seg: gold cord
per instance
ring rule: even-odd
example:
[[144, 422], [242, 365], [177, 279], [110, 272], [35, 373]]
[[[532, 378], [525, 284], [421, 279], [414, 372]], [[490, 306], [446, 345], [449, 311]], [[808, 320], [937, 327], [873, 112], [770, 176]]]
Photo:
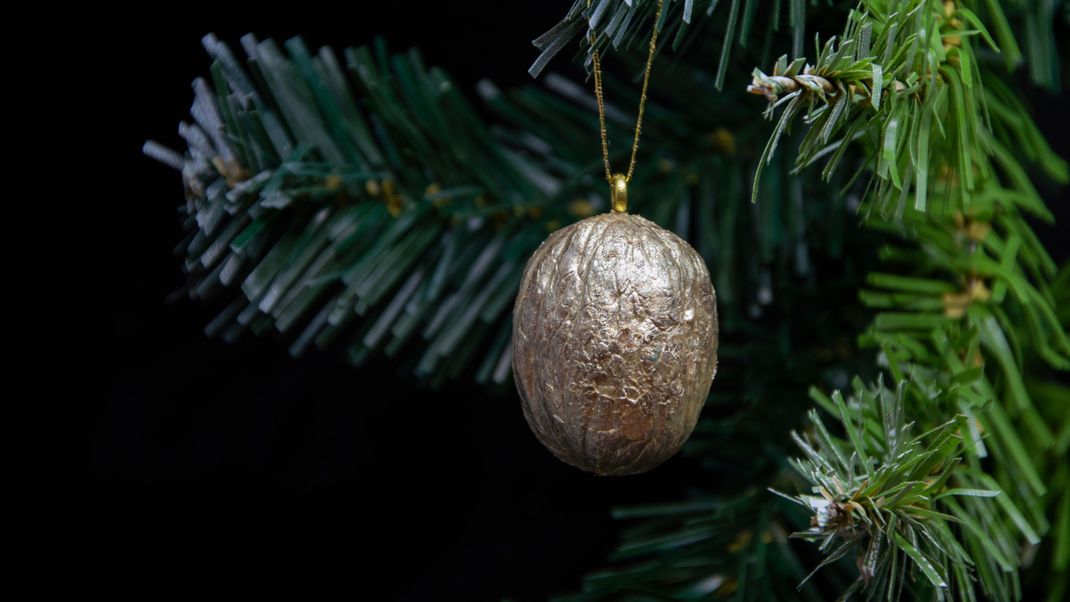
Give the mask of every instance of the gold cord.
[[[636, 164], [638, 147], [647, 96], [648, 84], [658, 36], [658, 25], [662, 12], [663, 0], [657, 0], [657, 5], [653, 29], [645, 69], [630, 161], [626, 175], [612, 173], [609, 157], [607, 134], [600, 62], [598, 51], [593, 49], [595, 44], [594, 32], [590, 31], [589, 42], [592, 48], [592, 57], [595, 93], [599, 115], [599, 122], [606, 180], [611, 184], [613, 211], [622, 213], [626, 211], [627, 199], [626, 185], [632, 178]], [[587, 9], [591, 8], [591, 0], [587, 0]]]

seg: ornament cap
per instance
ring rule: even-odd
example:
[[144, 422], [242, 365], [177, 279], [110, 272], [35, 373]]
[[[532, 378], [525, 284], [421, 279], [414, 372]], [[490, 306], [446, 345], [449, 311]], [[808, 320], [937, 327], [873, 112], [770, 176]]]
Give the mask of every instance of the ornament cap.
[[612, 211], [615, 213], [627, 213], [627, 177], [623, 174], [617, 173], [610, 177], [611, 201]]

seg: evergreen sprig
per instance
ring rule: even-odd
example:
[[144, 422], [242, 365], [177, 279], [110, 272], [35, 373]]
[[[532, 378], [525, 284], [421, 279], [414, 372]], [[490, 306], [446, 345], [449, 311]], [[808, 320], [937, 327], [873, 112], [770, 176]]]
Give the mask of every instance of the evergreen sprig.
[[[993, 80], [987, 67], [983, 76], [975, 39], [992, 52], [1001, 50], [975, 11], [960, 3], [914, 0], [910, 2], [864, 2], [864, 7], [850, 12], [844, 34], [817, 45], [817, 58], [812, 66], [801, 57], [788, 62], [786, 54], [779, 59], [770, 76], [756, 69], [748, 91], [770, 99], [767, 116], [772, 117], [774, 108], [786, 103], [764, 152], [760, 168], [775, 153], [779, 140], [798, 116], [809, 128], [796, 154], [798, 172], [827, 157], [821, 174], [827, 178], [840, 164], [851, 143], [863, 143], [873, 163], [858, 165], [856, 173], [872, 171], [872, 205], [882, 212], [902, 214], [908, 195], [916, 209], [925, 211], [933, 179], [952, 184], [966, 206], [979, 181], [992, 173], [991, 156], [1001, 162], [1004, 153], [990, 147], [988, 132], [992, 120], [1009, 120], [1029, 133], [1025, 146], [1030, 158], [1043, 158], [1043, 166], [1055, 179], [1066, 179], [1066, 165], [1046, 159], [1054, 156], [1031, 122], [1021, 120], [1020, 104], [1004, 87], [995, 93], [980, 79]], [[996, 30], [1002, 47], [1017, 48], [1013, 35], [1004, 25]], [[998, 3], [990, 3], [988, 12], [999, 25], [1007, 23]], [[941, 177], [948, 173], [960, 174], [962, 182], [950, 182]], [[1047, 217], [1042, 203], [1029, 208]], [[751, 199], [757, 198], [758, 178]]]
[[752, 34], [757, 23], [766, 27], [766, 39], [775, 31], [779, 31], [782, 23], [790, 27], [793, 34], [795, 53], [801, 54], [805, 19], [805, 0], [784, 0], [783, 5], [780, 0], [710, 0], [697, 2], [693, 0], [665, 0], [663, 13], [659, 23], [653, 23], [656, 0], [595, 0], [588, 5], [588, 0], [574, 0], [564, 19], [532, 42], [541, 52], [529, 70], [531, 76], [537, 76], [556, 55], [580, 36], [586, 65], [590, 68], [593, 51], [611, 47], [616, 50], [646, 45], [652, 27], [657, 27], [662, 39], [669, 40], [673, 51], [688, 51], [694, 45], [711, 43], [700, 34], [703, 27], [712, 22], [723, 25], [723, 31], [718, 26], [718, 60], [714, 82], [717, 90], [722, 89], [734, 46], [753, 45]]
[[845, 399], [837, 390], [830, 398], [814, 389], [811, 397], [829, 412], [839, 416], [839, 427], [847, 434], [843, 439], [833, 436], [815, 411], [810, 411], [811, 434], [793, 434], [805, 458], [792, 460], [792, 466], [811, 485], [811, 493], [790, 497], [776, 491], [812, 513], [810, 528], [792, 535], [818, 544], [826, 556], [813, 572], [852, 554], [859, 568], [857, 580], [839, 597], [844, 600], [858, 591], [868, 599], [900, 599], [909, 575], [922, 575], [925, 586], [914, 592], [917, 598], [927, 589], [942, 599], [946, 593], [963, 600], [972, 599], [972, 559], [953, 534], [959, 519], [948, 513], [946, 497], [992, 498], [1000, 494], [999, 490], [973, 487], [954, 470], [961, 460], [962, 449], [973, 441], [966, 417], [961, 414], [923, 434], [911, 434], [916, 424], [905, 422], [905, 380], [893, 392], [880, 383], [868, 389], [856, 380], [853, 395]]
[[[312, 55], [298, 38], [286, 42], [286, 53], [271, 40], [242, 39], [249, 63], [242, 67], [225, 44], [208, 35], [203, 42], [214, 59], [211, 82], [195, 81], [194, 122], [179, 128], [190, 150], [181, 158], [150, 142], [145, 150], [182, 170], [187, 192], [186, 225], [191, 234], [181, 246], [189, 276], [188, 294], [202, 298], [220, 296], [237, 286], [241, 290], [206, 330], [231, 341], [247, 330], [259, 333], [275, 330], [290, 337], [295, 355], [312, 345], [326, 347], [341, 339], [356, 364], [375, 350], [395, 358], [413, 372], [436, 383], [476, 362], [481, 380], [504, 380], [508, 371], [508, 310], [524, 259], [547, 232], [546, 223], [561, 211], [542, 211], [572, 170], [526, 148], [527, 161], [518, 160], [519, 149], [496, 142], [441, 70], [425, 68], [418, 54], [390, 56], [383, 46], [347, 50], [344, 65], [329, 48]], [[412, 339], [425, 339], [424, 346], [411, 346]]]

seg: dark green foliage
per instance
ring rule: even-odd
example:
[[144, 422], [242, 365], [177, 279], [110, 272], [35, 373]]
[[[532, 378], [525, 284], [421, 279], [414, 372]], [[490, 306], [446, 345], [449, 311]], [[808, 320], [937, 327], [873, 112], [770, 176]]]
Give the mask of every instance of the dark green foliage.
[[[396, 358], [400, 368], [433, 384], [462, 374], [501, 383], [509, 377], [508, 335], [512, 300], [525, 260], [551, 230], [605, 208], [605, 183], [598, 177], [597, 138], [597, 126], [590, 91], [558, 76], [547, 76], [547, 86], [502, 93], [487, 81], [479, 89], [498, 123], [489, 128], [440, 70], [426, 68], [416, 53], [390, 56], [382, 46], [345, 51], [345, 68], [329, 48], [310, 55], [298, 38], [287, 42], [285, 54], [273, 41], [242, 40], [249, 59], [240, 64], [226, 46], [209, 35], [204, 44], [214, 59], [212, 85], [200, 80], [195, 86], [194, 124], [181, 128], [190, 148], [183, 159], [149, 142], [145, 149], [182, 170], [187, 192], [186, 224], [192, 234], [183, 244], [191, 297], [229, 300], [207, 331], [231, 341], [247, 331], [287, 336], [296, 355], [309, 347], [341, 347], [358, 364], [375, 352]], [[711, 266], [729, 332], [797, 278], [815, 284], [809, 238], [820, 231], [835, 243], [820, 252], [837, 257], [843, 250], [842, 234], [829, 226], [845, 223], [842, 205], [801, 202], [824, 191], [784, 179], [783, 170], [770, 174], [770, 182], [783, 181], [788, 192], [753, 210], [740, 206], [753, 156], [738, 151], [738, 141], [758, 138], [763, 124], [746, 120], [746, 107], [729, 108], [714, 97], [712, 83], [700, 73], [659, 81], [644, 131], [643, 166], [631, 184], [633, 209], [690, 239]], [[615, 137], [625, 136], [632, 119], [611, 108], [608, 126]], [[609, 77], [605, 85], [621, 103], [633, 103], [636, 91]], [[671, 107], [686, 107], [688, 120], [682, 123]], [[739, 253], [741, 237], [759, 251]], [[538, 135], [525, 130], [539, 122]]]
[[[791, 30], [797, 54], [801, 51], [805, 21], [805, 0], [665, 0], [663, 13], [658, 28], [663, 39], [669, 40], [673, 51], [704, 52], [712, 45], [708, 38], [712, 32], [704, 30], [704, 26], [717, 26], [715, 47], [718, 53], [716, 73], [714, 81], [716, 89], [722, 89], [734, 46], [755, 47], [756, 16], [761, 14], [765, 37], [780, 29], [782, 23]], [[542, 52], [528, 71], [537, 77], [555, 55], [578, 38], [585, 53], [585, 63], [589, 68], [593, 51], [611, 48], [617, 51], [644, 46], [649, 39], [656, 4], [655, 0], [592, 0], [588, 9], [588, 0], [574, 0], [564, 19], [557, 25], [535, 40], [534, 44]], [[589, 31], [594, 33], [594, 44], [589, 43]]]
[[845, 399], [837, 390], [830, 399], [814, 389], [811, 396], [825, 409], [840, 418], [840, 428], [847, 434], [842, 439], [832, 436], [816, 412], [811, 411], [812, 434], [795, 437], [806, 457], [792, 461], [793, 468], [811, 485], [810, 493], [796, 496], [794, 500], [813, 514], [810, 528], [793, 535], [817, 543], [826, 556], [814, 571], [849, 555], [858, 558], [859, 576], [841, 597], [857, 592], [869, 599], [896, 599], [909, 587], [918, 598], [923, 591], [973, 600], [973, 561], [953, 533], [961, 521], [947, 511], [958, 507], [952, 498], [991, 498], [1001, 495], [982, 474], [973, 479], [957, 470], [964, 448], [975, 441], [966, 416], [959, 415], [925, 433], [915, 434], [917, 424], [905, 422], [906, 381], [893, 392], [880, 384], [868, 389], [856, 381], [853, 394]]
[[[312, 56], [297, 38], [286, 43], [286, 54], [272, 41], [259, 42], [250, 36], [242, 40], [249, 58], [246, 70], [224, 45], [208, 36], [204, 43], [214, 58], [212, 88], [202, 81], [195, 84], [194, 124], [183, 128], [190, 149], [182, 168], [187, 190], [187, 225], [193, 234], [183, 245], [192, 296], [205, 297], [239, 286], [241, 291], [208, 330], [231, 340], [248, 329], [258, 332], [274, 329], [293, 338], [292, 351], [340, 342], [358, 364], [373, 349], [396, 357], [414, 373], [437, 380], [475, 364], [483, 378], [507, 376], [507, 341], [494, 335], [508, 327], [508, 309], [524, 259], [547, 231], [546, 223], [557, 211], [533, 220], [562, 178], [575, 174], [533, 154], [524, 164], [517, 159], [517, 150], [496, 143], [442, 72], [424, 68], [417, 54], [390, 57], [383, 48], [346, 51], [344, 67], [328, 48]], [[418, 350], [407, 344], [415, 338], [425, 342]]]
[[[864, 208], [867, 226], [902, 238], [880, 251], [890, 270], [872, 274], [859, 299], [878, 312], [860, 345], [880, 349], [879, 364], [906, 389], [906, 411], [925, 429], [936, 428], [958, 414], [965, 416], [961, 431], [971, 433], [961, 466], [946, 474], [962, 487], [1004, 490], [994, 506], [972, 499], [948, 501], [945, 509], [959, 526], [952, 541], [941, 541], [931, 553], [906, 547], [895, 533], [870, 533], [871, 546], [897, 546], [924, 568], [923, 557], [935, 568], [921, 570], [932, 586], [944, 582], [957, 597], [971, 600], [974, 573], [984, 593], [999, 600], [1021, 596], [1017, 570], [1033, 552], [1023, 553], [1015, 541], [1037, 547], [1056, 514], [1049, 485], [1053, 472], [1061, 472], [1054, 428], [1070, 423], [1070, 408], [1064, 403], [1035, 404], [1026, 383], [1028, 371], [1037, 362], [1058, 370], [1070, 369], [1070, 343], [1049, 285], [1057, 268], [1038, 241], [1023, 214], [1051, 220], [1021, 161], [1027, 160], [1061, 183], [1067, 180], [1066, 164], [1051, 153], [1021, 103], [974, 48], [978, 43], [998, 52], [997, 42], [968, 2], [952, 3], [917, 0], [904, 3], [864, 2], [850, 14], [844, 36], [821, 45], [814, 66], [781, 58], [771, 77], [756, 70], [751, 90], [786, 104], [765, 154], [771, 157], [778, 139], [800, 115], [809, 128], [797, 152], [797, 172], [828, 156], [823, 174], [827, 178], [843, 161], [848, 145], [862, 145], [866, 160], [853, 168], [872, 173]], [[880, 591], [916, 586], [916, 580], [879, 566], [872, 578]], [[1015, 48], [998, 3], [988, 2], [986, 15], [997, 24], [1001, 46]], [[1047, 384], [1049, 394], [1070, 399], [1070, 391]], [[1065, 532], [1055, 532], [1051, 541], [1057, 550], [1065, 546]], [[893, 468], [897, 462], [887, 458], [883, 467]], [[868, 551], [859, 562], [868, 568]], [[865, 442], [852, 441], [858, 453]], [[936, 434], [923, 438], [930, 447]]]

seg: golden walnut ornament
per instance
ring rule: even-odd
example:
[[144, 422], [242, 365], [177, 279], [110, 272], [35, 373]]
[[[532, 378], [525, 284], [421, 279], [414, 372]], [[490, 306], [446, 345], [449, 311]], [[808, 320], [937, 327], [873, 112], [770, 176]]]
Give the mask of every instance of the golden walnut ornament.
[[514, 309], [513, 344], [513, 371], [526, 419], [539, 440], [562, 461], [600, 475], [627, 475], [650, 470], [676, 453], [693, 430], [716, 371], [718, 327], [714, 290], [705, 263], [690, 245], [675, 234], [638, 215], [611, 213], [594, 216], [552, 233], [527, 262]]

